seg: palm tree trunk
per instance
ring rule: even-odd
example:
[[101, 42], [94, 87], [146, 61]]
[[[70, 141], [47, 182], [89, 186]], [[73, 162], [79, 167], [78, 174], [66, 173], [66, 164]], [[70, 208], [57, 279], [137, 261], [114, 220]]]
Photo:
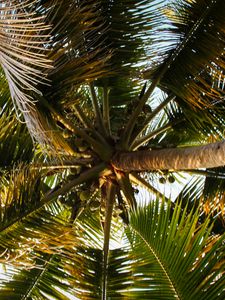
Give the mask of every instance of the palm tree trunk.
[[155, 150], [148, 150], [132, 152], [118, 153], [115, 156], [112, 160], [112, 164], [116, 169], [124, 171], [134, 171], [157, 170], [184, 170], [204, 168], [212, 168], [221, 166], [225, 166], [225, 140], [217, 143], [212, 143], [202, 146], [175, 148], [171, 148]]

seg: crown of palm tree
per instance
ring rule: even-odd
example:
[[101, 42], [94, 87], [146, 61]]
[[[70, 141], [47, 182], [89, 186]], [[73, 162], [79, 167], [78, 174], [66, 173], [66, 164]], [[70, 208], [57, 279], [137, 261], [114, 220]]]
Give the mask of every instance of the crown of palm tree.
[[[0, 261], [6, 268], [5, 277], [0, 285], [0, 299], [69, 299], [73, 295], [80, 299], [225, 299], [224, 272], [224, 163], [225, 159], [224, 130], [224, 91], [225, 3], [221, 0], [170, 0], [166, 1], [68, 0], [5, 0], [0, 5], [0, 173]], [[185, 171], [193, 176], [173, 203], [156, 187], [155, 181], [170, 185], [181, 178], [179, 171]], [[150, 204], [140, 207], [137, 194], [141, 186], [150, 192]], [[117, 241], [123, 233], [125, 245], [113, 250], [109, 247], [110, 238]]]

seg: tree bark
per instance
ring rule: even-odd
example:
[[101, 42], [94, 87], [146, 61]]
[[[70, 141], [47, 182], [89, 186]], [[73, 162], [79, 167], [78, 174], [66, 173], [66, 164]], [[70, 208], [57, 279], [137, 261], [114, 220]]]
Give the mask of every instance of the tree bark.
[[155, 150], [145, 150], [141, 151], [127, 152], [117, 153], [114, 157], [111, 162], [114, 168], [124, 171], [136, 171], [159, 170], [186, 170], [190, 169], [211, 168], [223, 166], [225, 165], [225, 140], [220, 142], [212, 143], [202, 146], [187, 147], [177, 148], [171, 148]]

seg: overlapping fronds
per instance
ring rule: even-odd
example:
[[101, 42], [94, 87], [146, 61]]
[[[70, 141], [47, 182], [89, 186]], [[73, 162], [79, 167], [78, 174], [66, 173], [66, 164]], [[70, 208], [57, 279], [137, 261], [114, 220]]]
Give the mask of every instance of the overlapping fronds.
[[[0, 4], [0, 176], [0, 262], [7, 267], [0, 285], [0, 298], [7, 299], [70, 299], [71, 294], [80, 299], [202, 299], [224, 299], [224, 230], [222, 217], [224, 212], [224, 168], [208, 170], [203, 168], [223, 164], [224, 142], [198, 147], [193, 146], [221, 141], [224, 137], [224, 91], [225, 5], [223, 0], [143, 0], [139, 1], [121, 0], [25, 0], [7, 0]], [[172, 204], [156, 187], [155, 181], [165, 184], [173, 184], [179, 176], [173, 170], [187, 169], [202, 176], [190, 180]], [[146, 207], [140, 200], [139, 186], [154, 194], [154, 198]], [[120, 239], [126, 229], [126, 244]], [[139, 72], [148, 65], [143, 77]], [[181, 158], [182, 163], [176, 167]]]
[[0, 5], [1, 13], [0, 23], [1, 29], [1, 46], [0, 51], [1, 63], [7, 78], [12, 96], [17, 105], [22, 111], [27, 112], [32, 106], [32, 97], [23, 92], [27, 90], [39, 93], [35, 86], [40, 82], [43, 82], [45, 70], [49, 67], [50, 61], [45, 58], [46, 51], [44, 46], [48, 39], [47, 31], [50, 28], [44, 24], [44, 16], [38, 17], [32, 9], [34, 5], [35, 1], [25, 1], [24, 3], [16, 1], [6, 1]]
[[86, 83], [102, 76], [106, 71], [107, 62], [111, 52], [102, 45], [102, 36], [106, 29], [100, 10], [100, 3], [88, 1], [83, 2], [70, 0], [64, 1], [54, 1], [50, 0], [37, 3], [37, 8], [40, 14], [47, 13], [48, 18], [48, 22], [52, 27], [50, 40], [47, 46], [49, 53], [49, 57], [53, 62], [54, 67], [49, 74], [51, 81], [51, 87], [46, 89], [47, 94], [52, 100], [57, 101], [63, 100], [64, 97], [71, 93], [71, 87], [78, 86], [82, 83]]
[[1, 110], [2, 112], [4, 107], [4, 110], [11, 109], [12, 109], [13, 105], [11, 100], [10, 93], [8, 86], [8, 83], [6, 77], [5, 77], [3, 69], [0, 66], [0, 104]]
[[[1, 260], [8, 264], [29, 264], [30, 258], [26, 256], [34, 248], [39, 250], [42, 249], [48, 250], [45, 246], [46, 240], [48, 240], [48, 235], [46, 232], [48, 225], [52, 224], [52, 232], [57, 232], [56, 228], [60, 228], [60, 221], [53, 223], [55, 216], [59, 215], [60, 207], [54, 205], [50, 208], [44, 206], [45, 203], [41, 201], [50, 188], [44, 180], [45, 178], [45, 172], [31, 166], [29, 167], [25, 165], [16, 165], [11, 171], [4, 174], [1, 179], [0, 192], [1, 201], [0, 202], [0, 236]], [[59, 235], [55, 235], [55, 242], [60, 242]], [[43, 231], [41, 236], [39, 229]], [[53, 242], [53, 248], [55, 246]], [[56, 182], [56, 177], [54, 181]]]
[[[40, 215], [38, 214], [27, 222], [23, 222], [23, 227], [25, 231], [29, 229], [30, 233], [30, 240], [20, 239], [20, 248], [15, 253], [21, 252], [21, 256], [15, 257], [14, 266], [13, 270], [9, 268], [5, 275], [5, 280], [1, 280], [1, 294], [4, 300], [12, 296], [16, 299], [29, 299], [30, 296], [33, 299], [39, 299], [43, 297], [47, 299], [54, 297], [54, 299], [70, 299], [70, 295], [74, 295], [88, 298], [89, 295], [101, 296], [101, 279], [102, 269], [101, 265], [102, 257], [102, 252], [91, 238], [98, 232], [97, 228], [93, 226], [94, 219], [89, 225], [90, 215], [87, 220], [87, 214], [73, 226], [67, 222], [65, 215], [60, 219], [55, 216], [61, 212], [51, 207], [52, 212], [49, 216], [44, 210]], [[27, 249], [26, 256], [22, 256], [22, 251]], [[23, 234], [21, 229], [21, 233], [25, 236], [28, 232]]]
[[129, 101], [140, 92], [140, 84], [137, 80], [140, 76], [140, 71], [146, 63], [148, 55], [148, 50], [152, 40], [152, 32], [157, 28], [156, 20], [160, 20], [160, 10], [163, 1], [140, 1], [136, 3], [127, 0], [123, 1], [110, 1], [101, 0], [102, 8], [102, 14], [105, 22], [108, 29], [104, 35], [104, 45], [112, 50], [112, 56], [109, 62], [111, 73], [96, 84], [107, 87], [110, 90], [109, 99], [111, 105], [120, 105]]
[[45, 16], [37, 16], [34, 9], [34, 5], [36, 1], [31, 0], [23, 2], [13, 1], [5, 1], [0, 6], [0, 22], [1, 34], [0, 59], [0, 63], [3, 69], [9, 85], [10, 92], [16, 108], [23, 112], [24, 117], [28, 127], [34, 136], [36, 132], [35, 127], [41, 131], [42, 128], [40, 120], [38, 120], [34, 102], [35, 102], [34, 94], [40, 94], [40, 90], [37, 86], [41, 83], [46, 83], [45, 75], [48, 68], [50, 68], [50, 61], [46, 56], [46, 45], [48, 37], [49, 26], [44, 23]]
[[44, 13], [41, 15], [36, 7], [36, 1], [32, 1], [23, 2], [13, 1], [7, 1], [0, 6], [0, 25], [1, 31], [0, 64], [5, 74], [1, 73], [1, 82], [5, 88], [1, 92], [1, 98], [2, 106], [8, 104], [9, 100], [7, 88], [4, 82], [6, 77], [8, 84], [9, 90], [11, 94], [11, 98], [14, 102], [17, 113], [17, 117], [26, 123], [32, 137], [44, 146], [48, 145], [48, 148], [66, 153], [73, 153], [69, 146], [58, 132], [57, 129], [37, 105], [38, 100], [40, 97], [43, 86], [50, 83], [49, 78], [47, 81], [47, 74], [51, 68], [51, 61], [47, 56], [48, 51], [47, 49], [50, 42], [50, 25], [46, 25], [46, 17]]
[[224, 77], [224, 18], [223, 14], [224, 8], [224, 1], [190, 1], [182, 0], [180, 1], [169, 1], [168, 7], [164, 11], [168, 18], [168, 25], [165, 31], [165, 35], [169, 37], [170, 41], [166, 44], [162, 44], [159, 50], [160, 64], [155, 71], [153, 67], [147, 77], [152, 78], [156, 76], [160, 76], [160, 85], [167, 91], [171, 91], [179, 97], [195, 106], [201, 107], [203, 103], [208, 104], [216, 104], [220, 107], [223, 95]]
[[6, 300], [7, 299], [50, 299], [54, 299], [70, 299], [65, 296], [64, 292], [70, 292], [69, 280], [71, 280], [69, 273], [64, 271], [63, 258], [58, 256], [59, 255], [37, 253], [34, 261], [36, 268], [31, 268], [20, 270], [19, 274], [13, 270], [7, 272], [7, 276], [12, 276], [13, 280], [10, 281], [4, 280], [1, 281], [1, 298]]
[[219, 168], [204, 170], [195, 171], [197, 170], [191, 170], [192, 177], [190, 181], [185, 185], [177, 197], [175, 201], [178, 202], [181, 198], [183, 205], [188, 205], [188, 209], [191, 210], [193, 206], [196, 207], [200, 205], [202, 213], [201, 219], [205, 219], [210, 215], [211, 221], [213, 224], [213, 231], [216, 233], [223, 233], [225, 228], [224, 218], [225, 214], [224, 205], [224, 182], [225, 184], [224, 168], [223, 167]]
[[[127, 233], [129, 242], [124, 249], [110, 250], [108, 259], [107, 290], [108, 297], [120, 297], [120, 299], [147, 299], [156, 297], [160, 299], [172, 299], [176, 297], [180, 299], [199, 299], [203, 298], [210, 299], [223, 299], [224, 295], [223, 273], [224, 269], [224, 250], [223, 237], [210, 235], [209, 218], [199, 224], [200, 216], [200, 210], [198, 209], [189, 213], [178, 204], [173, 210], [170, 202], [155, 200], [146, 207], [138, 208], [136, 212], [132, 213]], [[64, 217], [60, 219], [55, 215], [60, 214], [60, 209], [51, 207], [52, 213], [42, 210], [41, 214], [36, 214], [31, 218], [27, 218], [20, 225], [20, 237], [16, 228], [17, 237], [11, 232], [10, 237], [13, 241], [3, 240], [15, 245], [15, 239], [19, 242], [21, 257], [14, 257], [15, 262], [23, 261], [22, 251], [29, 245], [30, 252], [27, 252], [27, 268], [20, 272], [16, 271], [9, 272], [4, 276], [13, 276], [9, 282], [2, 280], [2, 289], [4, 298], [11, 295], [22, 297], [39, 297], [44, 295], [48, 300], [48, 295], [60, 299], [69, 299], [69, 294], [73, 294], [80, 299], [87, 299], [100, 298], [102, 294], [103, 263], [103, 252], [94, 237], [101, 236], [95, 217], [91, 217], [86, 214], [81, 216], [73, 227], [67, 226]], [[13, 253], [18, 255], [18, 250], [11, 253], [11, 260]], [[30, 239], [22, 239], [28, 234]], [[67, 296], [63, 296], [63, 292], [68, 292]], [[88, 241], [88, 249], [85, 242]]]
[[186, 145], [190, 146], [209, 142], [209, 137], [213, 138], [213, 142], [220, 141], [223, 137], [224, 129], [224, 125], [223, 121], [219, 117], [215, 119], [213, 114], [211, 114], [209, 110], [196, 111], [187, 110], [187, 107], [182, 108], [177, 104], [175, 98], [175, 101], [171, 101], [164, 109], [164, 114], [160, 115], [155, 123], [160, 127], [160, 122], [165, 119], [164, 123], [165, 122], [170, 122], [172, 130], [167, 130], [165, 134], [161, 134], [160, 136], [156, 136], [156, 139], [151, 141], [153, 145], [158, 142], [158, 146], [165, 147], [185, 146]]
[[[70, 215], [66, 214], [67, 209], [59, 203], [51, 201], [61, 195], [66, 196], [68, 205], [71, 201], [69, 191], [78, 184], [82, 184], [85, 178], [89, 178], [84, 174], [76, 177], [71, 181], [65, 183], [61, 182], [57, 185], [57, 178], [55, 175], [52, 185], [50, 181], [45, 179], [46, 169], [42, 171], [37, 168], [30, 166], [21, 167], [17, 166], [12, 175], [1, 184], [1, 217], [0, 221], [1, 245], [2, 259], [7, 263], [13, 262], [14, 258], [10, 259], [10, 255], [14, 253], [17, 258], [21, 256], [26, 260], [26, 253], [30, 253], [34, 248], [38, 251], [48, 252], [60, 251], [63, 246], [62, 239], [64, 236], [65, 253], [70, 253], [73, 246], [73, 229], [70, 220]], [[78, 203], [74, 202], [72, 207]], [[24, 245], [23, 250], [19, 249]], [[49, 183], [50, 187], [46, 184]], [[22, 251], [20, 256], [20, 250]]]
[[33, 155], [33, 147], [32, 140], [29, 134], [25, 125], [19, 122], [16, 118], [6, 114], [0, 115], [0, 165], [1, 171], [7, 170], [7, 167], [13, 167], [14, 164], [18, 164], [20, 162], [28, 162], [32, 159]]
[[71, 97], [71, 87], [78, 86], [94, 80], [99, 79], [96, 84], [110, 91], [110, 101], [111, 105], [122, 104], [130, 100], [130, 97], [136, 95], [140, 90], [139, 84], [132, 79], [138, 78], [140, 69], [146, 62], [146, 58], [153, 33], [162, 15], [160, 11], [163, 1], [141, 1], [138, 3], [132, 3], [126, 0], [124, 1], [96, 1], [93, 5], [93, 1], [77, 2], [70, 0], [62, 2], [63, 1], [42, 1], [37, 4], [37, 9], [40, 14], [47, 13], [49, 24], [52, 24], [51, 38], [48, 44], [49, 58], [53, 60], [54, 68], [49, 75], [51, 82], [51, 87], [46, 90], [47, 95], [54, 98], [54, 101], [66, 100], [62, 97]]
[[[103, 240], [103, 236], [102, 229], [96, 217], [87, 212], [80, 216], [79, 220], [73, 225], [67, 222], [68, 211], [62, 211], [59, 206], [52, 206], [45, 210], [42, 209], [41, 213], [36, 213], [31, 217], [27, 218], [21, 222], [20, 226], [16, 226], [9, 236], [13, 240], [4, 245], [8, 247], [2, 255], [2, 259], [5, 263], [12, 264], [15, 268], [9, 269], [5, 274], [5, 280], [0, 281], [3, 300], [14, 295], [15, 299], [26, 299], [30, 297], [33, 299], [39, 299], [38, 297], [46, 297], [50, 296], [56, 299], [70, 299], [70, 295], [75, 295], [82, 299], [97, 298], [101, 296], [102, 275], [103, 265], [102, 267], [103, 255], [101, 248]], [[61, 214], [61, 218], [56, 216]], [[17, 235], [13, 234], [17, 231]], [[29, 239], [25, 238], [29, 236]]]
[[131, 216], [130, 229], [130, 239], [132, 243], [134, 257], [138, 260], [135, 279], [133, 287], [134, 298], [132, 298], [132, 292], [129, 299], [141, 298], [146, 299], [154, 298], [165, 299], [201, 299], [223, 299], [225, 294], [223, 277], [224, 269], [224, 236], [220, 237], [210, 237], [210, 227], [207, 219], [202, 225], [198, 223], [200, 215], [198, 209], [187, 214], [186, 211], [181, 209], [181, 205], [177, 205], [171, 214], [171, 205], [163, 202], [151, 202], [147, 208], [140, 208]]

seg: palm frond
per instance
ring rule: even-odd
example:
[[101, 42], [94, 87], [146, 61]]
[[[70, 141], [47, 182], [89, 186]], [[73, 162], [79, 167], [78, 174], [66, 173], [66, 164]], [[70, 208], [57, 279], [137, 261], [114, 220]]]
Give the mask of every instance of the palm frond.
[[183, 0], [181, 1], [170, 1], [165, 11], [165, 13], [171, 21], [164, 34], [171, 37], [171, 42], [161, 47], [160, 63], [156, 70], [151, 69], [151, 75], [146, 76], [153, 79], [167, 63], [169, 67], [161, 77], [160, 84], [162, 88], [173, 93], [194, 106], [201, 107], [204, 103], [208, 105], [214, 105], [215, 109], [217, 103], [218, 107], [223, 106], [222, 102], [223, 92], [222, 90], [224, 77], [224, 34], [223, 30], [224, 26], [224, 19], [223, 15], [224, 1], [189, 1]]
[[71, 276], [63, 270], [64, 265], [63, 262], [63, 258], [56, 255], [50, 254], [41, 254], [37, 254], [34, 262], [36, 267], [34, 268], [23, 269], [18, 272], [13, 271], [6, 273], [6, 276], [12, 275], [12, 279], [9, 281], [3, 280], [1, 283], [1, 299], [43, 299], [68, 299], [70, 298], [65, 296], [64, 292], [70, 292], [71, 288], [68, 282], [71, 280]]
[[[122, 1], [114, 0], [110, 2], [103, 0], [102, 3], [102, 14], [105, 22], [108, 29], [104, 35], [104, 44], [112, 50], [112, 56], [109, 62], [109, 66], [112, 74], [110, 74], [98, 82], [97, 85], [108, 87], [110, 89], [109, 96], [110, 105], [121, 105], [129, 101], [140, 93], [141, 87], [137, 80], [140, 75], [140, 71], [146, 63], [146, 57], [148, 57], [148, 50], [151, 43], [153, 34], [152, 33], [156, 28], [157, 24], [156, 20], [161, 20], [160, 7], [161, 9], [163, 1], [140, 1], [137, 3], [132, 3], [131, 1], [127, 0]], [[120, 26], [122, 22], [124, 26]]]
[[48, 100], [61, 101], [71, 93], [71, 87], [78, 87], [82, 84], [86, 84], [91, 81], [102, 76], [107, 70], [107, 62], [110, 56], [110, 52], [102, 45], [103, 37], [106, 27], [100, 11], [101, 7], [99, 2], [94, 5], [90, 1], [82, 2], [78, 2], [71, 0], [67, 0], [63, 2], [59, 0], [57, 1], [50, 0], [48, 1], [41, 1], [37, 3], [37, 10], [41, 16], [47, 13], [47, 20], [52, 27], [50, 40], [47, 46], [49, 58], [53, 61], [54, 68], [50, 71], [48, 75], [51, 81], [51, 88], [42, 89]]
[[32, 141], [25, 125], [19, 122], [16, 118], [11, 116], [7, 114], [0, 115], [0, 157], [1, 157], [0, 161], [0, 165], [1, 171], [8, 168], [12, 168], [14, 164], [19, 164], [20, 162], [29, 163], [33, 157], [34, 153], [34, 149]]
[[[33, 235], [29, 240], [21, 239], [19, 243], [20, 249], [14, 247], [15, 255], [19, 253], [15, 250], [27, 250], [25, 258], [22, 254], [14, 259], [14, 268], [5, 273], [5, 279], [1, 283], [2, 299], [10, 299], [10, 295], [14, 295], [15, 299], [29, 299], [30, 296], [34, 299], [54, 297], [54, 299], [70, 299], [70, 295], [75, 295], [82, 298], [91, 296], [100, 297], [101, 293], [101, 277], [103, 273], [103, 256], [101, 248], [103, 241], [103, 232], [97, 221], [96, 216], [87, 211], [82, 214], [73, 226], [67, 221], [68, 213], [60, 205], [48, 207], [48, 211], [42, 210], [41, 214], [37, 214], [31, 219], [23, 223], [23, 230], [26, 232], [19, 232], [25, 237], [27, 229]], [[17, 237], [11, 235], [14, 239]], [[14, 240], [14, 246], [16, 245]]]
[[[220, 8], [224, 7], [221, 1], [209, 1], [209, 3], [204, 1], [170, 1], [168, 5], [169, 9], [164, 8], [170, 21], [162, 32], [162, 37], [171, 36], [171, 41], [162, 44], [159, 48], [159, 67], [155, 73], [154, 65], [151, 65], [152, 77], [150, 77], [153, 81], [153, 89], [158, 83], [165, 92], [176, 95], [176, 101], [182, 108], [185, 118], [202, 130], [210, 131], [216, 135], [223, 132], [223, 126], [224, 122], [220, 112], [224, 109], [223, 98], [223, 70], [224, 66], [223, 59], [224, 41], [223, 24], [222, 26], [223, 19]], [[190, 104], [196, 107], [190, 111]], [[218, 35], [218, 43], [214, 42]]]
[[32, 0], [19, 3], [16, 1], [6, 1], [0, 5], [1, 13], [0, 22], [1, 34], [0, 63], [3, 69], [9, 85], [10, 92], [16, 108], [23, 112], [24, 118], [31, 132], [34, 136], [39, 125], [40, 132], [42, 128], [40, 119], [38, 123], [37, 113], [35, 107], [35, 94], [40, 94], [39, 84], [47, 83], [45, 77], [46, 72], [50, 67], [50, 61], [46, 56], [46, 44], [48, 40], [48, 32], [50, 27], [44, 23], [45, 16], [37, 16], [34, 7], [35, 1]]
[[[14, 295], [15, 299], [29, 299], [30, 296], [33, 299], [53, 299], [70, 299], [71, 295], [82, 298], [91, 296], [100, 297], [101, 293], [101, 277], [103, 268], [102, 264], [103, 258], [101, 247], [102, 246], [103, 236], [101, 228], [96, 223], [96, 215], [95, 217], [86, 211], [79, 218], [73, 226], [67, 221], [68, 213], [62, 212], [62, 206], [54, 209], [51, 205], [51, 216], [42, 211], [41, 223], [39, 214], [29, 222], [32, 233], [32, 237], [29, 244], [30, 251], [26, 253], [27, 266], [26, 267], [23, 255], [15, 259], [14, 268], [5, 273], [5, 279], [1, 283], [2, 299], [10, 299], [10, 295]], [[20, 243], [20, 248], [26, 249], [27, 242], [24, 240]], [[56, 216], [62, 214], [60, 219]], [[24, 223], [25, 229], [28, 224]], [[99, 241], [100, 236], [101, 242]]]
[[224, 167], [219, 167], [221, 168], [217, 168], [210, 170], [209, 171], [209, 176], [206, 176], [203, 193], [203, 197], [205, 204], [205, 209], [206, 213], [212, 210], [213, 208], [218, 213], [222, 212], [222, 219], [223, 219], [225, 212], [224, 207], [225, 201], [224, 197], [225, 181], [225, 172]]
[[[198, 210], [188, 214], [182, 210], [180, 205], [177, 205], [171, 215], [171, 205], [157, 201], [152, 203], [146, 208], [140, 208], [132, 214], [130, 224], [130, 238], [133, 246], [134, 252], [139, 260], [138, 266], [139, 280], [145, 278], [145, 284], [138, 287], [143, 289], [142, 294], [145, 299], [160, 297], [160, 299], [172, 299], [176, 297], [179, 299], [212, 299], [223, 299], [225, 293], [223, 276], [224, 268], [224, 259], [223, 254], [218, 255], [217, 249], [221, 250], [224, 246], [224, 236], [218, 237], [209, 236], [211, 229], [208, 225], [208, 220], [199, 226], [198, 221], [200, 215]], [[135, 292], [140, 295], [138, 291]]]
[[[16, 249], [20, 249], [20, 244], [24, 242], [25, 250], [21, 253], [26, 259], [26, 252], [32, 251], [32, 246], [41, 248], [43, 250], [47, 239], [48, 241], [48, 230], [53, 236], [53, 248], [61, 243], [60, 237], [61, 235], [56, 229], [58, 228], [63, 235], [68, 234], [68, 240], [70, 240], [71, 224], [64, 226], [59, 225], [63, 222], [63, 218], [59, 214], [59, 210], [63, 213], [64, 209], [56, 206], [54, 200], [61, 196], [67, 195], [73, 188], [96, 175], [96, 171], [101, 172], [104, 166], [97, 166], [92, 169], [85, 172], [77, 176], [72, 180], [62, 184], [62, 182], [50, 190], [42, 178], [43, 174], [36, 169], [22, 168], [16, 170], [7, 183], [3, 182], [1, 189], [1, 221], [0, 225], [1, 241], [0, 243], [2, 255], [2, 259], [11, 262], [10, 255], [11, 249], [15, 249], [15, 255], [18, 257]], [[43, 242], [36, 244], [35, 240], [43, 237]], [[52, 251], [47, 247], [47, 251]]]
[[182, 200], [183, 206], [187, 205], [189, 211], [194, 207], [196, 207], [200, 205], [202, 214], [201, 216], [201, 220], [210, 217], [210, 219], [213, 224], [213, 232], [220, 234], [224, 232], [225, 225], [224, 222], [224, 179], [224, 168], [213, 168], [215, 169], [204, 170], [194, 171], [196, 170], [189, 171], [192, 176], [191, 180], [184, 186], [175, 200], [176, 203]]
[[0, 67], [0, 101], [0, 105], [2, 112], [3, 110], [5, 111], [9, 109], [12, 110], [13, 106], [10, 95], [9, 86], [8, 88], [8, 83], [3, 70], [1, 66]]

